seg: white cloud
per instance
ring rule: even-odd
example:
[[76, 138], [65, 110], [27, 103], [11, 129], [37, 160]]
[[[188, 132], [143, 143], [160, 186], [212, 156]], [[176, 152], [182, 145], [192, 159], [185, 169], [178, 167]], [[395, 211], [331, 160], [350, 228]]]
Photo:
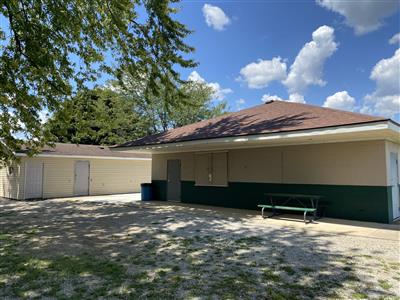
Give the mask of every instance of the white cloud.
[[215, 29], [216, 30], [220, 31], [224, 30], [227, 25], [229, 25], [231, 21], [221, 8], [208, 4], [204, 4], [202, 11], [206, 21], [207, 25]]
[[300, 94], [295, 93], [289, 95], [289, 99], [287, 100], [283, 99], [280, 97], [276, 95], [265, 94], [263, 95], [261, 100], [264, 102], [266, 102], [274, 100], [291, 102], [300, 103], [305, 103], [304, 97]]
[[355, 102], [356, 104], [355, 98], [349, 95], [347, 91], [341, 91], [327, 97], [323, 105], [325, 107], [349, 111], [354, 111], [355, 109]]
[[220, 101], [225, 99], [227, 94], [231, 93], [234, 91], [232, 89], [228, 88], [222, 88], [219, 83], [215, 82], [209, 83], [203, 78], [202, 78], [198, 72], [194, 71], [193, 71], [189, 74], [188, 79], [189, 81], [193, 81], [202, 83], [206, 84], [214, 90], [213, 96], [212, 94], [213, 99], [220, 100]]
[[[316, 85], [323, 86], [327, 83], [322, 79], [323, 75], [323, 69], [325, 61], [337, 50], [337, 44], [334, 40], [334, 29], [328, 26], [324, 25], [315, 30], [312, 35], [312, 41], [305, 44], [298, 54], [294, 62], [290, 67], [290, 71], [287, 77], [283, 82], [287, 87], [290, 94], [295, 94], [302, 95], [309, 85]], [[293, 97], [299, 99], [298, 95]]]
[[398, 44], [396, 45], [400, 44], [400, 32], [396, 34], [389, 40], [389, 44]]
[[[328, 26], [324, 25], [315, 30], [312, 34], [312, 41], [306, 43], [299, 52], [290, 68], [288, 75], [286, 61], [279, 57], [275, 57], [270, 60], [263, 60], [261, 59], [256, 62], [251, 63], [242, 68], [238, 80], [245, 81], [249, 88], [262, 88], [267, 87], [270, 82], [275, 81], [281, 81], [288, 89], [289, 97], [289, 101], [294, 102], [305, 103], [303, 95], [306, 89], [310, 85], [316, 85], [323, 86], [327, 83], [323, 79], [323, 72], [325, 61], [337, 50], [338, 44], [335, 42], [334, 29]], [[268, 101], [272, 95], [264, 95], [262, 101]]]
[[286, 75], [286, 71], [287, 67], [280, 57], [275, 57], [271, 60], [261, 60], [261, 59], [256, 62], [251, 63], [247, 65], [240, 70], [241, 77], [238, 79], [245, 81], [249, 88], [262, 88], [267, 86], [272, 81], [277, 80], [281, 80], [285, 79]]
[[208, 83], [209, 86], [214, 89], [214, 93], [213, 95], [214, 99], [219, 100], [223, 100], [225, 99], [227, 94], [229, 94], [233, 92], [233, 90], [229, 88], [222, 88], [219, 83]]
[[302, 103], [306, 103], [303, 96], [302, 95], [297, 93], [294, 93], [289, 95], [289, 99], [288, 102]]
[[382, 24], [382, 20], [396, 12], [399, 7], [398, 0], [387, 0], [383, 1], [371, 0], [351, 0], [347, 1], [337, 0], [315, 0], [319, 5], [340, 14], [345, 17], [346, 24], [354, 29], [356, 34], [361, 35], [378, 29]]
[[393, 118], [400, 113], [400, 95], [393, 95], [383, 96], [378, 98], [368, 95], [363, 99], [365, 100], [364, 105], [361, 109], [361, 113], [371, 114]]
[[276, 95], [264, 94], [262, 97], [261, 101], [266, 102], [274, 100], [278, 100], [282, 101], [284, 100], [280, 97]]
[[393, 56], [389, 58], [380, 60], [373, 68], [371, 73], [370, 78], [376, 82], [376, 90], [371, 94], [367, 94], [364, 98], [364, 104], [361, 112], [376, 114], [390, 117], [394, 117], [395, 115], [400, 113], [400, 49], [398, 49]]
[[241, 110], [242, 109], [244, 104], [246, 104], [246, 100], [242, 98], [241, 98], [237, 100], [236, 101], [236, 108], [237, 110]]
[[199, 73], [195, 71], [193, 71], [189, 74], [188, 79], [189, 81], [193, 81], [197, 82], [206, 83], [205, 79], [201, 77]]
[[376, 81], [377, 85], [377, 89], [375, 93], [379, 96], [382, 96], [399, 92], [400, 78], [400, 49], [397, 49], [394, 55], [390, 58], [380, 60], [374, 67], [371, 73], [370, 78]]

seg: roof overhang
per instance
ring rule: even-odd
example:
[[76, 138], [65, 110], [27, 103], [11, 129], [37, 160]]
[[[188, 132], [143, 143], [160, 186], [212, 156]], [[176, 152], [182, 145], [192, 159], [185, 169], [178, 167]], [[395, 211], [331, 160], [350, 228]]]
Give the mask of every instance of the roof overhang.
[[113, 148], [113, 151], [153, 153], [151, 154], [162, 153], [186, 152], [199, 151], [220, 150], [244, 148], [295, 145], [308, 144], [328, 143], [375, 140], [388, 140], [396, 143], [400, 143], [400, 125], [394, 122], [389, 120], [364, 124], [350, 125], [324, 128], [265, 134], [206, 139], [162, 144], [119, 148]]
[[[74, 155], [70, 155], [64, 154], [66, 155], [54, 154], [38, 154], [33, 156], [34, 157], [56, 158], [67, 158], [88, 159], [93, 159], [114, 160], [122, 160], [147, 161], [151, 160], [151, 158], [145, 158], [125, 157], [120, 157], [100, 156], [92, 156]], [[16, 156], [19, 157], [28, 157], [28, 155], [24, 153], [17, 153]]]

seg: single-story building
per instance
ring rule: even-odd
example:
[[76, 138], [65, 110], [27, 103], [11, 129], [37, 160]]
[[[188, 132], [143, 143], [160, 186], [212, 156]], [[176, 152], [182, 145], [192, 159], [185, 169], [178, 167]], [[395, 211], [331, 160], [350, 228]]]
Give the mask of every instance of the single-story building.
[[56, 143], [54, 147], [44, 147], [39, 154], [33, 157], [29, 157], [22, 151], [16, 154], [20, 160], [9, 167], [0, 168], [0, 197], [23, 200], [30, 199], [80, 196], [125, 193], [140, 192], [140, 183], [151, 182], [151, 156], [147, 154], [123, 153], [111, 151], [109, 147], [101, 146]]
[[349, 219], [389, 223], [400, 216], [399, 205], [399, 177], [400, 125], [390, 119], [296, 103], [281, 101], [271, 101], [264, 104], [140, 139], [117, 146], [114, 151], [152, 153], [152, 182], [155, 187], [155, 197], [159, 200], [169, 200], [229, 207], [257, 209], [257, 204], [268, 202], [264, 193], [290, 193], [323, 195], [319, 208], [324, 216]]

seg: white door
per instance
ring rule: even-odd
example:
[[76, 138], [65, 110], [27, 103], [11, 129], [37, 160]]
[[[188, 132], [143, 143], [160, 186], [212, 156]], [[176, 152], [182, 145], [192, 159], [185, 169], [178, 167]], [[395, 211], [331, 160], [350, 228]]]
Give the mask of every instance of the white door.
[[400, 199], [399, 182], [398, 161], [398, 157], [397, 153], [390, 153], [390, 183], [392, 191], [392, 195], [393, 215], [393, 219], [400, 217]]
[[33, 161], [27, 161], [25, 167], [26, 165], [25, 174], [25, 199], [29, 199], [42, 198], [43, 196], [43, 162]]
[[82, 196], [89, 195], [89, 175], [90, 171], [89, 170], [90, 166], [88, 161], [78, 161], [75, 163], [74, 186], [74, 195], [78, 196]]

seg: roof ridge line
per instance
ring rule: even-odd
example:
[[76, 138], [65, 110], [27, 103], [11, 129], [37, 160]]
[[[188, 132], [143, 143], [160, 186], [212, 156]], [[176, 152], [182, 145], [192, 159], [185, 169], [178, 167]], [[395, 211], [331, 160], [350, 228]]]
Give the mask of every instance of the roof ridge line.
[[325, 110], [329, 110], [337, 112], [344, 113], [361, 116], [367, 117], [380, 118], [381, 118], [382, 122], [384, 120], [391, 120], [390, 118], [386, 118], [382, 116], [375, 116], [363, 113], [356, 112], [350, 111], [345, 110], [341, 109], [326, 107], [318, 105], [315, 105], [307, 103], [291, 102], [287, 101], [283, 100], [285, 101], [278, 101], [281, 102], [286, 102], [294, 104], [302, 105], [304, 106], [313, 107]]

